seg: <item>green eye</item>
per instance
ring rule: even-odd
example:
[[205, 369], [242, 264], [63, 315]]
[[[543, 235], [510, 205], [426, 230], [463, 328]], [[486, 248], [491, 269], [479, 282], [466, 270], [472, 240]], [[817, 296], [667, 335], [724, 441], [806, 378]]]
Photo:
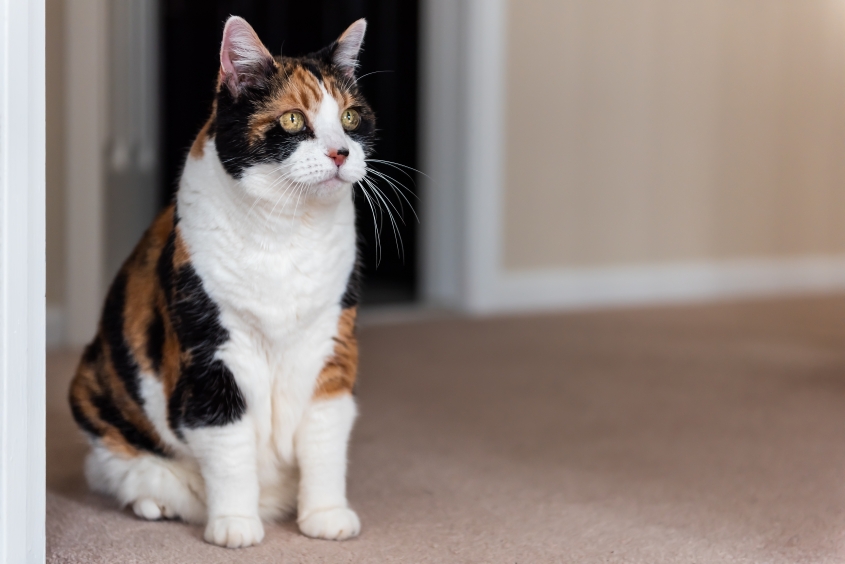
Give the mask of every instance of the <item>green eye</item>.
[[348, 131], [354, 131], [359, 127], [360, 123], [360, 115], [356, 110], [352, 109], [347, 109], [342, 113], [341, 118], [341, 122], [344, 129]]
[[282, 115], [280, 119], [280, 123], [284, 130], [289, 133], [297, 133], [301, 131], [305, 128], [305, 120], [302, 113], [294, 111], [295, 112], [288, 112]]

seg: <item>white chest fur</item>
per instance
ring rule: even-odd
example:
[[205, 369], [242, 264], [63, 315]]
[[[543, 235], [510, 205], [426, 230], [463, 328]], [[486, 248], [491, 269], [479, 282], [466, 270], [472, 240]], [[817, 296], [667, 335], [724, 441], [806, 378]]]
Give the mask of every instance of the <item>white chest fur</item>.
[[332, 199], [305, 201], [294, 186], [278, 187], [273, 181], [259, 187], [261, 171], [240, 182], [251, 182], [250, 191], [278, 192], [278, 197], [257, 201], [222, 169], [212, 141], [208, 141], [201, 159], [188, 158], [177, 198], [179, 226], [194, 267], [211, 299], [219, 306], [221, 324], [228, 330], [230, 339], [217, 354], [230, 367], [247, 403], [247, 416], [253, 420], [258, 437], [260, 476], [264, 466], [269, 480], [274, 466], [293, 464], [293, 436], [325, 360], [332, 352], [342, 299], [356, 256], [354, 207], [350, 187]]

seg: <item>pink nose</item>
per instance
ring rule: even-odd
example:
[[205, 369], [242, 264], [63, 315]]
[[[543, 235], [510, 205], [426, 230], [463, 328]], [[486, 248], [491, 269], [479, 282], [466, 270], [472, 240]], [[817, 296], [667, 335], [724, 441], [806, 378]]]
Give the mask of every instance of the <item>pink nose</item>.
[[328, 152], [328, 157], [333, 160], [338, 167], [344, 164], [349, 154], [349, 149], [333, 149]]

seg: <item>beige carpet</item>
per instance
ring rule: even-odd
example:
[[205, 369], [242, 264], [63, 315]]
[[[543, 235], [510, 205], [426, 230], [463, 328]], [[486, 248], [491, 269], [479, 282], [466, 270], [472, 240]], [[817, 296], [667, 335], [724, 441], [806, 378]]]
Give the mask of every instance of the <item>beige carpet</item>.
[[301, 537], [292, 522], [269, 526], [262, 546], [234, 551], [203, 544], [200, 528], [172, 522], [144, 522], [85, 491], [80, 469], [84, 447], [74, 430], [62, 396], [75, 359], [53, 354], [49, 359], [48, 480], [48, 561], [65, 563], [372, 562], [532, 562], [748, 563], [845, 562], [845, 297], [476, 321], [445, 319], [362, 329], [361, 414], [351, 449], [349, 495], [364, 524], [360, 539], [339, 543]]

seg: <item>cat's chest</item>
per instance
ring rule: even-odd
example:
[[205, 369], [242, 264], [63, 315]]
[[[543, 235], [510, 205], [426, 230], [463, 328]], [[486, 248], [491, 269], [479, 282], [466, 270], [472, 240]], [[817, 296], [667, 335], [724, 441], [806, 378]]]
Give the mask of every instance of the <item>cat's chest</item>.
[[198, 270], [212, 297], [221, 309], [221, 315], [232, 331], [254, 333], [258, 337], [276, 343], [286, 342], [323, 317], [326, 311], [336, 308], [345, 290], [355, 259], [355, 229], [345, 229], [343, 225], [336, 225], [306, 238], [300, 237], [269, 248], [245, 244], [241, 241], [217, 241], [215, 247], [197, 254]]
[[223, 298], [229, 308], [247, 313], [271, 325], [288, 324], [296, 325], [298, 321], [304, 321], [321, 310], [338, 302], [343, 292], [354, 256], [347, 252], [342, 241], [325, 241], [311, 245], [307, 248], [295, 247], [279, 252], [256, 251], [244, 253], [237, 257], [232, 257], [231, 277], [228, 295]]

